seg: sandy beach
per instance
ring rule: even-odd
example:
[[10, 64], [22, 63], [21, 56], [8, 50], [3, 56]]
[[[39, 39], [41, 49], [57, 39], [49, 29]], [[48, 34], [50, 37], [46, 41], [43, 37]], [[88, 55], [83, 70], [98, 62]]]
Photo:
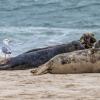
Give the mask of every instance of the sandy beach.
[[83, 74], [65, 74], [67, 75], [59, 74], [47, 74], [39, 76], [33, 76], [30, 72], [30, 70], [18, 70], [16, 71], [0, 71], [0, 100], [100, 100], [100, 75], [99, 73]]

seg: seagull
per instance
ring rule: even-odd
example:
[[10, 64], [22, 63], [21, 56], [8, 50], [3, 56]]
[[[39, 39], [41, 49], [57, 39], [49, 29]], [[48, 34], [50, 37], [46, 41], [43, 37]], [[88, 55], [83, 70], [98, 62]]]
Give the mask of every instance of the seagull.
[[8, 39], [4, 39], [3, 41], [2, 52], [3, 52], [5, 56], [5, 60], [7, 60], [7, 55], [11, 56], [9, 55], [11, 55], [11, 50], [9, 44], [11, 41]]

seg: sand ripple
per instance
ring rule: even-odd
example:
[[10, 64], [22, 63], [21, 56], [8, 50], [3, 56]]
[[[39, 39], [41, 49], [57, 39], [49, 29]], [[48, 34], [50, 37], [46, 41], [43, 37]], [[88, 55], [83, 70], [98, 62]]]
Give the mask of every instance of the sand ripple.
[[100, 74], [71, 74], [61, 75], [49, 74], [38, 76], [33, 76], [28, 69], [23, 71], [0, 71], [0, 100], [100, 100]]

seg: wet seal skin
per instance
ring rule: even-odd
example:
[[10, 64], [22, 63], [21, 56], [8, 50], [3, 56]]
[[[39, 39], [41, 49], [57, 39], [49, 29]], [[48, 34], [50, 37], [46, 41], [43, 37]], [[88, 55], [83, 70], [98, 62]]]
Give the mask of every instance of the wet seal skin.
[[11, 58], [9, 62], [2, 64], [0, 64], [0, 70], [21, 70], [33, 68], [36, 68], [41, 65], [45, 63], [51, 59], [53, 57], [59, 54], [70, 52], [78, 50], [86, 49], [82, 47], [79, 41], [74, 41], [67, 44], [63, 44], [49, 47], [43, 48], [41, 48], [30, 50], [26, 52], [15, 57]]

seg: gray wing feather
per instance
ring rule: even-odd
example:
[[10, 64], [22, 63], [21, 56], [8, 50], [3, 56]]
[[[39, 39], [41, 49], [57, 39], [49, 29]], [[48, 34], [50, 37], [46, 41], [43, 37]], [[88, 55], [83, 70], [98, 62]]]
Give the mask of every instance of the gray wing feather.
[[6, 54], [11, 54], [11, 50], [10, 49], [6, 47], [2, 47], [2, 52]]

